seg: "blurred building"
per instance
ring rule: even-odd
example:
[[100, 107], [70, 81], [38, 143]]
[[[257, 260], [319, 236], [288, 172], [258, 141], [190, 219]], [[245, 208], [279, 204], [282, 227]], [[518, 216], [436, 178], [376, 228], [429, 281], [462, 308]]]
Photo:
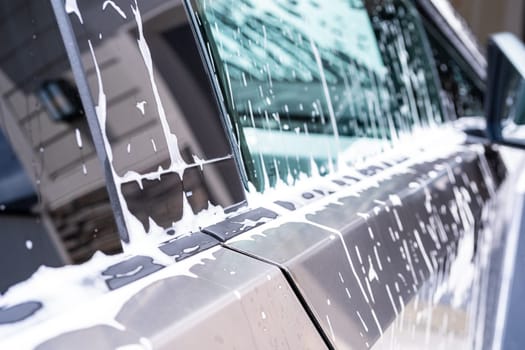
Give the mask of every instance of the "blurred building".
[[525, 14], [525, 2], [521, 0], [451, 0], [451, 2], [462, 16], [466, 19], [470, 26], [484, 48], [490, 34], [495, 32], [508, 31], [517, 35], [523, 39], [525, 34], [525, 24], [524, 20]]

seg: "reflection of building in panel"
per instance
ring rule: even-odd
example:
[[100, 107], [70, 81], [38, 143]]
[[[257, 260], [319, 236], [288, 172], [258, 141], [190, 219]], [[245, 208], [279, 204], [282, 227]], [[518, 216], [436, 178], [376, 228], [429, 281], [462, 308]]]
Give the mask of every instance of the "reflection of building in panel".
[[[57, 120], [51, 108], [72, 101], [56, 90], [47, 89], [47, 101], [42, 97], [43, 83], [67, 84], [76, 89], [75, 82], [52, 9], [47, 2], [26, 0], [15, 5], [1, 4], [0, 15], [7, 20], [0, 24], [0, 38], [3, 44], [0, 50], [1, 125], [37, 191], [39, 203], [35, 210], [49, 218], [49, 229], [58, 234], [74, 262], [86, 261], [97, 249], [111, 254], [121, 250], [112, 210], [105, 187], [105, 178], [81, 107], [77, 116], [66, 120]], [[141, 211], [160, 214], [167, 229], [182, 216], [176, 198], [186, 196], [192, 212], [196, 213], [212, 204], [226, 207], [243, 201], [244, 193], [235, 163], [231, 158], [230, 143], [225, 134], [207, 77], [200, 63], [200, 58], [182, 6], [179, 2], [149, 1], [140, 5], [145, 35], [153, 58], [153, 73], [171, 132], [177, 135], [179, 148], [186, 163], [204, 162], [186, 170], [182, 187], [173, 188], [167, 182], [150, 194], [143, 190], [134, 194]], [[156, 172], [159, 168], [168, 169], [171, 163], [167, 140], [159, 123], [157, 102], [143, 58], [137, 45], [138, 29], [130, 7], [126, 6], [127, 21], [109, 7], [103, 10], [101, 1], [79, 3], [85, 25], [79, 25], [74, 14], [70, 16], [77, 35], [86, 75], [96, 104], [98, 95], [97, 67], [100, 72], [107, 101], [107, 138], [111, 147], [114, 170], [120, 176], [133, 173], [145, 175]], [[88, 44], [88, 38], [92, 43], [98, 67], [94, 63]], [[206, 162], [217, 158], [223, 159], [218, 164]], [[124, 182], [127, 187], [138, 183], [133, 180]]]
[[[158, 200], [160, 194], [166, 201], [172, 194], [174, 200], [182, 195], [182, 189], [173, 189], [172, 182], [167, 179], [177, 175], [183, 183], [194, 182], [193, 177], [203, 178], [201, 172], [211, 164], [233, 158], [230, 144], [223, 128], [208, 80], [200, 62], [199, 54], [183, 8], [179, 2], [164, 6], [160, 14], [147, 14], [154, 6], [149, 3], [137, 9], [135, 3], [126, 6], [98, 9], [92, 3], [80, 5], [83, 23], [75, 16], [71, 16], [92, 94], [100, 104], [101, 91], [106, 99], [105, 124], [100, 115], [104, 135], [107, 139], [105, 146], [111, 160], [114, 171], [111, 175], [118, 188], [124, 191], [122, 207], [128, 229], [135, 226], [130, 223], [128, 198], [140, 198], [143, 202], [133, 202], [134, 211], [142, 214], [140, 219], [147, 233], [149, 212], [155, 213], [161, 223], [150, 217], [165, 230], [180, 219], [182, 207], [166, 210], [166, 204]], [[206, 176], [207, 191], [195, 191], [209, 194], [196, 203], [195, 198], [187, 197], [193, 212], [206, 208], [209, 202], [226, 207], [243, 201], [243, 191], [234, 161], [227, 163], [231, 165], [221, 173], [213, 172]]]

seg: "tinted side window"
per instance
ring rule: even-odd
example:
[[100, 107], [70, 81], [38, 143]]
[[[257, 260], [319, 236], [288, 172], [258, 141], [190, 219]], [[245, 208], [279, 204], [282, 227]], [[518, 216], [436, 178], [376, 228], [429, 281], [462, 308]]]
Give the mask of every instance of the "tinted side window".
[[[246, 170], [248, 180], [257, 190], [262, 191], [281, 182], [292, 184], [299, 178], [316, 174], [323, 175], [337, 168], [341, 161], [353, 162], [379, 152], [398, 138], [401, 133], [408, 133], [413, 128], [440, 122], [442, 118], [438, 95], [438, 90], [420, 28], [415, 25], [414, 14], [404, 7], [395, 7], [382, 3], [367, 7], [360, 1], [270, 1], [192, 0], [190, 5], [194, 12], [194, 21], [203, 39], [202, 48], [211, 56], [210, 69], [218, 78], [218, 87], [225, 105]], [[374, 12], [370, 18], [368, 11]]]
[[424, 20], [425, 28], [428, 34], [429, 40], [437, 66], [442, 87], [446, 94], [449, 102], [453, 109], [453, 113], [458, 117], [484, 116], [484, 96], [485, 84], [483, 80], [474, 70], [471, 65], [454, 47], [448, 38], [428, 20]]
[[392, 109], [394, 113], [400, 113], [408, 128], [403, 131], [410, 131], [412, 126], [421, 127], [439, 124], [444, 120], [444, 115], [441, 107], [439, 86], [435, 64], [428, 44], [428, 40], [418, 13], [412, 2], [401, 0], [365, 0], [378, 40], [382, 56], [389, 70], [387, 79], [392, 98]]

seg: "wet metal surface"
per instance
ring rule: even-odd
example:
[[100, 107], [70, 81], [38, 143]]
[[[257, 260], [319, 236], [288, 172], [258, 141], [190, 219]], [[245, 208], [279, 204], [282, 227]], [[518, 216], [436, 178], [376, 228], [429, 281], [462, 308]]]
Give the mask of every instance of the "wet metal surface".
[[177, 275], [159, 280], [145, 287], [127, 301], [115, 317], [115, 324], [120, 326], [97, 325], [84, 329], [68, 332], [42, 343], [37, 349], [112, 349], [126, 345], [149, 346], [156, 349], [307, 349], [315, 350], [327, 348], [284, 278], [277, 268], [223, 248], [216, 248], [212, 254], [202, 259], [202, 263], [193, 265], [189, 272], [194, 275]]
[[[433, 162], [415, 165], [407, 172], [382, 181], [379, 185], [349, 196], [341, 195], [320, 210], [310, 213], [305, 209], [305, 222], [284, 222], [275, 228], [259, 230], [243, 239], [243, 235], [226, 244], [230, 247], [273, 263], [285, 270], [312, 310], [326, 335], [337, 349], [365, 349], [371, 347], [384, 333], [431, 276], [445, 272], [455, 258], [460, 240], [469, 233], [478, 234], [482, 208], [489, 198], [489, 191], [483, 177], [479, 156], [474, 152], [464, 152]], [[476, 246], [477, 238], [471, 243]]]

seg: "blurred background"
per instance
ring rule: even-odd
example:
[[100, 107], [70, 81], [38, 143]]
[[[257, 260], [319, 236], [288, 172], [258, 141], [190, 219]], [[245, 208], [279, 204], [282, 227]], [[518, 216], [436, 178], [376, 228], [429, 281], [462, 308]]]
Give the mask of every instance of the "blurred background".
[[524, 20], [525, 14], [525, 2], [522, 0], [450, 0], [460, 14], [464, 17], [478, 39], [482, 47], [485, 47], [490, 34], [495, 32], [508, 31], [514, 33], [524, 40], [525, 34], [525, 24]]

